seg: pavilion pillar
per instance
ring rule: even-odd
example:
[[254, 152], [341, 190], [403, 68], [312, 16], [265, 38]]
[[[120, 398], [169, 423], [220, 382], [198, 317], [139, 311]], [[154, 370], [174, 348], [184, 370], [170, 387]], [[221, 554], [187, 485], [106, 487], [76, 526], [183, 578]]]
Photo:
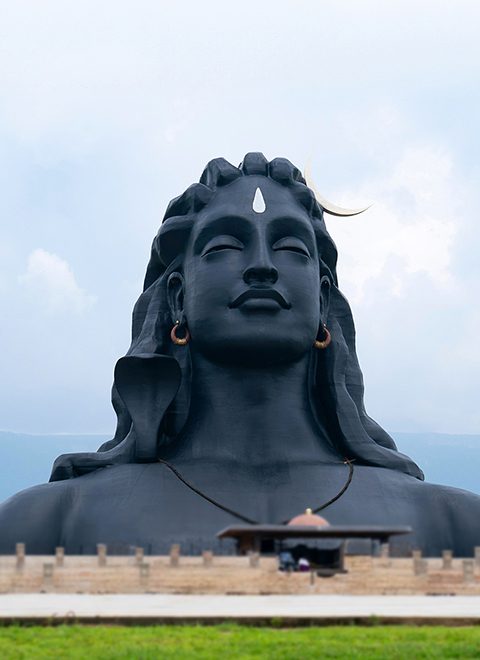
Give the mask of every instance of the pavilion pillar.
[[473, 559], [463, 559], [463, 572], [464, 582], [473, 582], [475, 578], [474, 572], [475, 570], [475, 563]]
[[255, 568], [259, 567], [260, 561], [260, 553], [255, 551], [251, 551], [248, 553], [249, 561], [249, 566], [253, 568]]
[[54, 564], [50, 562], [43, 564], [43, 578], [42, 591], [50, 591], [53, 586]]
[[477, 568], [480, 568], [480, 546], [476, 546], [474, 549], [474, 553], [475, 563]]
[[453, 554], [452, 550], [444, 550], [442, 553], [442, 561], [443, 559], [442, 568], [445, 570], [449, 570], [452, 568], [452, 564]]
[[62, 547], [56, 547], [55, 552], [55, 563], [57, 567], [62, 567], [64, 564], [64, 548]]
[[380, 550], [380, 564], [383, 566], [389, 566], [391, 565], [390, 556], [390, 547], [388, 542], [383, 542], [385, 543], [381, 543]]
[[106, 544], [97, 544], [97, 549], [98, 565], [101, 566], [105, 566], [107, 562], [107, 548]]
[[138, 563], [140, 585], [145, 591], [148, 590], [150, 575], [150, 564], [143, 562]]
[[171, 546], [170, 553], [170, 565], [176, 567], [179, 565], [180, 561], [180, 545], [178, 544], [174, 544]]
[[25, 563], [25, 543], [17, 543], [16, 546], [16, 569], [19, 570], [23, 570]]
[[421, 550], [415, 550], [412, 552], [413, 560], [413, 568], [415, 576], [425, 575], [427, 574], [428, 568], [427, 559], [422, 558], [422, 554]]
[[202, 552], [203, 564], [206, 567], [211, 567], [213, 562], [213, 552], [210, 550], [206, 550]]

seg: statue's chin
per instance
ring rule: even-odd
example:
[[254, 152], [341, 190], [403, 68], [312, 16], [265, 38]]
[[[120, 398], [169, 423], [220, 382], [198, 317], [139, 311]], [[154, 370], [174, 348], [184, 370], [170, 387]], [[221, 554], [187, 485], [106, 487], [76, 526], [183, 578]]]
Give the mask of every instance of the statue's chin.
[[277, 364], [285, 364], [297, 362], [310, 353], [313, 343], [302, 341], [295, 341], [290, 338], [285, 340], [273, 337], [255, 337], [243, 342], [237, 338], [219, 339], [215, 342], [196, 342], [192, 349], [214, 363], [228, 365], [260, 368], [263, 366], [268, 367]]

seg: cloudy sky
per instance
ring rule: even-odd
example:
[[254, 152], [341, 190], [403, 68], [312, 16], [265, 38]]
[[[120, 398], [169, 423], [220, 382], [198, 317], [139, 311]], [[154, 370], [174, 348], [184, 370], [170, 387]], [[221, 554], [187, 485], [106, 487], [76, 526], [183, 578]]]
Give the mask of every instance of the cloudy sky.
[[373, 207], [359, 218], [326, 220], [340, 251], [339, 280], [354, 309], [368, 412], [390, 431], [427, 431], [480, 433], [479, 184], [480, 164], [480, 5], [474, 0], [397, 2], [292, 0], [225, 2], [102, 1], [0, 0], [0, 285], [1, 325], [0, 429], [30, 432], [111, 432], [115, 426], [109, 399], [114, 362], [128, 348], [132, 305], [139, 294], [151, 243], [168, 201], [197, 179], [207, 161], [221, 155], [237, 164], [248, 151], [262, 151], [269, 157], [286, 156], [301, 168], [308, 165], [317, 190], [337, 204]]

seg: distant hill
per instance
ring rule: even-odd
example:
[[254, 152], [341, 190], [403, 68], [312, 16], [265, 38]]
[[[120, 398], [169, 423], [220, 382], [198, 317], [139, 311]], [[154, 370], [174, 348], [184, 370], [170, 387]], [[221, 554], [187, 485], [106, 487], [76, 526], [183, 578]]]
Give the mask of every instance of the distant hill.
[[[0, 431], [0, 501], [29, 486], [48, 481], [53, 461], [59, 455], [63, 453], [86, 451], [94, 451], [105, 441], [111, 437], [106, 435], [32, 435]], [[429, 433], [394, 433], [393, 435], [400, 451], [410, 456], [423, 470], [428, 481], [462, 488], [480, 493], [480, 435], [453, 435]]]

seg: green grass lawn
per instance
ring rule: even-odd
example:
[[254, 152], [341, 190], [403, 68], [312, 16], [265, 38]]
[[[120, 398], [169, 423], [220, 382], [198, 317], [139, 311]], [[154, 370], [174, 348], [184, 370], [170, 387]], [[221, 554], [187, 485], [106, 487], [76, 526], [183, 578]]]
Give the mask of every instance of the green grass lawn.
[[480, 627], [439, 627], [387, 626], [357, 627], [353, 626], [282, 629], [225, 624], [214, 626], [147, 626], [143, 627], [63, 625], [56, 627], [29, 627], [11, 626], [0, 628], [0, 659], [72, 658], [93, 659], [126, 658], [174, 658], [178, 660], [185, 658], [270, 658], [274, 659], [327, 658], [379, 658], [415, 660], [425, 658], [480, 658]]

